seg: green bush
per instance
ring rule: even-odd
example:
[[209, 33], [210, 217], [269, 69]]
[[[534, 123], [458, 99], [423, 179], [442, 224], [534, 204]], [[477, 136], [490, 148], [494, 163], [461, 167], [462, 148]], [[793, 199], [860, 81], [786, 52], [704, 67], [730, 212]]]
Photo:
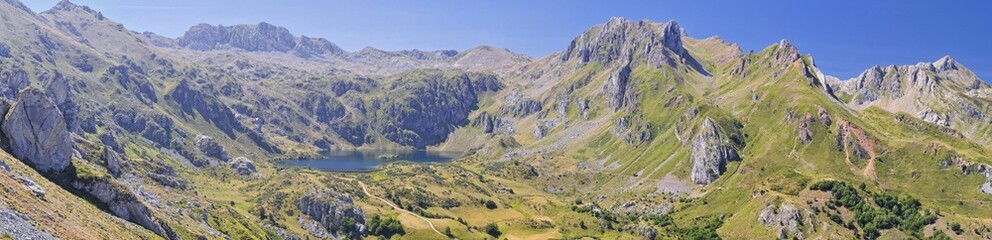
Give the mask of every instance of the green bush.
[[502, 233], [499, 229], [496, 223], [491, 223], [484, 226], [483, 231], [484, 232], [493, 237], [497, 238], [502, 235]]

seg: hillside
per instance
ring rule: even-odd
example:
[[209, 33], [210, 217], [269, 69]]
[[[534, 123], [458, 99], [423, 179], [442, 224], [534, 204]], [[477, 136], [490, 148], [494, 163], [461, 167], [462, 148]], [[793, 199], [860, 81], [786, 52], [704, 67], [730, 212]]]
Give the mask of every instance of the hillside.
[[[952, 57], [910, 66], [873, 67], [853, 79], [839, 80], [820, 71], [813, 58], [785, 39], [750, 53], [718, 37], [696, 38], [676, 23], [612, 18], [579, 34], [560, 51], [536, 60], [499, 47], [481, 46], [462, 51], [382, 50], [371, 47], [349, 53], [328, 39], [295, 35], [288, 29], [266, 23], [227, 26], [199, 24], [177, 39], [131, 31], [91, 8], [64, 1], [43, 13], [35, 13], [15, 0], [0, 1], [0, 139], [0, 180], [7, 192], [0, 199], [0, 237], [19, 239], [311, 239], [401, 238], [406, 239], [581, 239], [755, 239], [779, 238], [818, 239], [973, 239], [992, 238], [992, 88]], [[275, 166], [279, 160], [321, 157], [325, 152], [377, 149], [461, 152], [461, 156], [446, 164], [391, 163], [374, 172], [337, 173]]]

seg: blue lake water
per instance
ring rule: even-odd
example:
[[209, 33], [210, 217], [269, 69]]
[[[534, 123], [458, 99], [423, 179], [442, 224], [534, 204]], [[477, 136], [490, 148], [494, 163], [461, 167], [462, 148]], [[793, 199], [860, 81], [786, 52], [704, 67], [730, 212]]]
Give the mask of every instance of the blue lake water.
[[402, 161], [417, 163], [445, 163], [461, 155], [461, 153], [453, 152], [419, 151], [372, 150], [364, 150], [360, 151], [337, 151], [327, 152], [320, 158], [312, 159], [284, 160], [276, 161], [275, 165], [280, 167], [310, 168], [324, 171], [345, 172], [364, 172], [377, 170], [381, 165], [393, 162]]

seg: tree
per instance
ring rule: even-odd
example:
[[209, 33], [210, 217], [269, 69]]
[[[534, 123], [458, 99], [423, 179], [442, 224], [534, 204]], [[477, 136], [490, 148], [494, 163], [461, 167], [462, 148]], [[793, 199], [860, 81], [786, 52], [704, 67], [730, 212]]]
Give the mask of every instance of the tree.
[[453, 237], [453, 235], [451, 231], [450, 227], [445, 227], [444, 234], [450, 238], [451, 237]]
[[494, 201], [490, 200], [486, 200], [484, 203], [485, 207], [489, 209], [496, 209], [498, 207], [496, 203]]
[[496, 223], [491, 223], [487, 225], [483, 228], [483, 232], [484, 232], [491, 236], [495, 238], [497, 238], [502, 235], [502, 233], [499, 229]]

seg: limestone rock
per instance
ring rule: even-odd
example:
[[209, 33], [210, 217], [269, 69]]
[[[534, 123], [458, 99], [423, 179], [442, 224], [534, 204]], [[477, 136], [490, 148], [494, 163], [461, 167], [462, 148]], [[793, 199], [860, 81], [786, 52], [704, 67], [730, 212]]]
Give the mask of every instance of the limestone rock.
[[[307, 194], [300, 198], [297, 203], [297, 207], [301, 214], [315, 221], [320, 223], [324, 230], [341, 238], [354, 238], [362, 236], [365, 231], [365, 214], [359, 207], [355, 206], [350, 195], [337, 193], [325, 190], [318, 191]], [[354, 225], [348, 226], [344, 226], [345, 220], [350, 220]]]
[[30, 81], [26, 72], [19, 70], [11, 72], [4, 71], [0, 73], [0, 98], [8, 100], [14, 100], [17, 96], [18, 91], [29, 86], [30, 85]]
[[252, 175], [256, 173], [256, 168], [254, 162], [244, 157], [237, 157], [230, 163], [230, 167], [235, 170], [238, 174], [243, 175]]
[[97, 200], [107, 205], [108, 208], [112, 214], [120, 218], [140, 225], [161, 236], [171, 239], [179, 239], [170, 236], [167, 231], [168, 227], [161, 223], [141, 200], [125, 187], [114, 181], [109, 179], [86, 179], [72, 182], [72, 186], [77, 189], [89, 193]]
[[542, 111], [542, 104], [535, 100], [528, 98], [518, 89], [513, 89], [503, 100], [503, 105], [500, 109], [500, 114], [515, 117], [521, 117]]
[[42, 187], [29, 177], [23, 175], [16, 178], [27, 188], [38, 197], [40, 198], [44, 198], [47, 193], [46, 192]]
[[112, 176], [117, 177], [121, 176], [122, 166], [122, 159], [119, 154], [108, 147], [105, 147], [101, 155], [102, 158], [105, 162], [106, 166], [105, 166], [108, 171]]
[[197, 137], [196, 144], [199, 150], [206, 156], [216, 158], [226, 162], [230, 159], [229, 155], [226, 149], [221, 145], [213, 138], [209, 136], [203, 135], [198, 135]]
[[692, 142], [692, 150], [691, 159], [693, 164], [692, 175], [692, 179], [695, 184], [706, 185], [716, 180], [726, 169], [726, 162], [734, 160], [740, 160], [740, 156], [728, 137], [721, 127], [711, 119], [707, 118], [700, 127]]
[[61, 112], [52, 100], [48, 98], [46, 94], [36, 88], [30, 88], [20, 92], [16, 103], [7, 115], [2, 125], [2, 129], [9, 143], [14, 156], [43, 172], [59, 172], [69, 166], [73, 146]]
[[779, 229], [779, 239], [788, 239], [789, 235], [793, 236], [798, 239], [803, 239], [803, 234], [802, 229], [811, 226], [813, 222], [813, 213], [807, 210], [803, 211], [788, 203], [784, 203], [777, 207], [773, 204], [766, 207], [760, 214], [758, 218], [759, 222], [766, 226]]

